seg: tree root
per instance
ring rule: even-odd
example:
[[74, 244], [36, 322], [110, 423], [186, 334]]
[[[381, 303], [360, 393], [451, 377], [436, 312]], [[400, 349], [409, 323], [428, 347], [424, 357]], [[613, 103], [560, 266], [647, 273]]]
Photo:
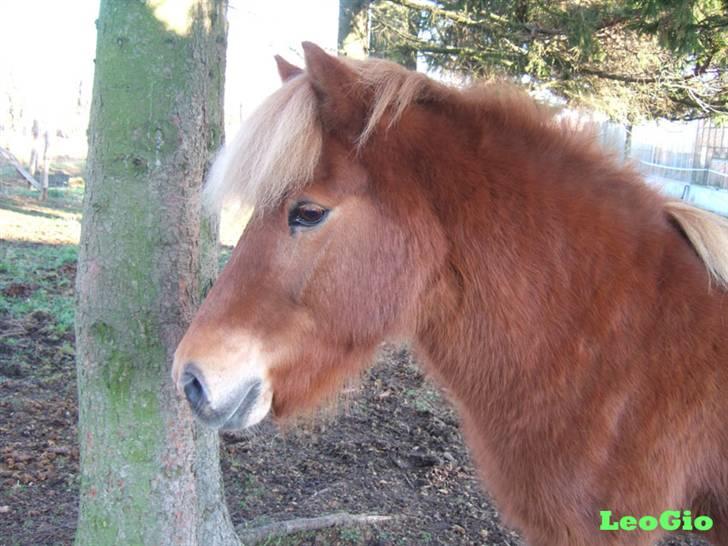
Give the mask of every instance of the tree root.
[[248, 529], [238, 529], [238, 537], [244, 545], [252, 545], [261, 540], [284, 536], [300, 532], [327, 528], [342, 527], [378, 523], [394, 519], [390, 516], [385, 516], [361, 514], [352, 514], [341, 512], [313, 518], [300, 518], [283, 521]]

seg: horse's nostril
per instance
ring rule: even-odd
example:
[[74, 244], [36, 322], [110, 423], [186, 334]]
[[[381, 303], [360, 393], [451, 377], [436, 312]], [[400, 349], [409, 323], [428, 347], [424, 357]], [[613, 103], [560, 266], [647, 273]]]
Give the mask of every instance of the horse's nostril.
[[209, 404], [208, 403], [204, 388], [202, 383], [198, 377], [198, 373], [192, 366], [188, 366], [182, 376], [181, 381], [185, 395], [193, 410], [197, 412]]

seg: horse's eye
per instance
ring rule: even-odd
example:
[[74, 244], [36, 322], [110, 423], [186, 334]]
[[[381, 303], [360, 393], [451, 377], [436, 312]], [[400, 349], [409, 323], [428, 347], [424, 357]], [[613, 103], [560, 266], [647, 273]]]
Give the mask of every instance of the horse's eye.
[[328, 213], [328, 210], [316, 204], [305, 202], [296, 204], [290, 211], [288, 219], [288, 223], [291, 228], [300, 227], [312, 227], [322, 222]]

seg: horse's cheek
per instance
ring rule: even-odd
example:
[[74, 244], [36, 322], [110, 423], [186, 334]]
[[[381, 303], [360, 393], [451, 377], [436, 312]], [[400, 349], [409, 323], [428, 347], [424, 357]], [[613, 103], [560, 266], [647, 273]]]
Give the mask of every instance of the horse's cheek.
[[322, 274], [317, 280], [324, 318], [330, 328], [349, 338], [368, 339], [382, 336], [396, 315], [399, 308], [397, 278], [392, 273], [402, 269], [402, 258], [395, 253], [380, 226], [365, 231], [352, 230], [338, 240], [335, 248], [330, 249], [326, 266], [319, 269]]

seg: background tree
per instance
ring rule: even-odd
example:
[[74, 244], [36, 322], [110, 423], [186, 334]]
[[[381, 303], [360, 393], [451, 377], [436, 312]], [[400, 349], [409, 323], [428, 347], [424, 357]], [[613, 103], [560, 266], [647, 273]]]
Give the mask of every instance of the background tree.
[[219, 466], [217, 434], [196, 426], [185, 403], [176, 396], [169, 375], [173, 352], [216, 269], [216, 224], [201, 215], [199, 191], [211, 153], [222, 140], [222, 101], [226, 39], [225, 0], [126, 2], [102, 0], [98, 22], [96, 65], [89, 134], [88, 170], [79, 258], [76, 325], [81, 461], [80, 507], [76, 543], [82, 545], [146, 544], [151, 545], [219, 545], [237, 543], [224, 503]]
[[[340, 55], [360, 59], [370, 56], [390, 59], [411, 69], [417, 69], [417, 51], [408, 40], [400, 40], [398, 34], [400, 28], [406, 29], [405, 36], [418, 36], [422, 19], [421, 14], [404, 6], [385, 2], [378, 4], [376, 9], [372, 9], [371, 0], [339, 0], [338, 49]], [[373, 17], [381, 18], [386, 23], [380, 25]], [[388, 36], [393, 31], [395, 36]]]
[[[476, 77], [498, 74], [513, 77], [536, 90], [548, 91], [570, 102], [604, 111], [616, 119], [632, 123], [644, 118], [688, 119], [725, 116], [728, 109], [728, 4], [723, 0], [604, 0], [548, 2], [541, 0], [439, 0], [432, 2], [421, 0], [377, 0], [370, 5], [371, 34], [376, 37], [379, 55], [393, 57], [403, 50], [417, 51], [430, 66]], [[401, 9], [409, 10], [410, 17], [401, 15]], [[410, 25], [412, 16], [419, 24]]]
[[369, 4], [369, 0], [340, 0], [339, 5], [338, 36], [338, 49], [340, 55], [359, 59], [366, 58], [369, 53], [370, 41]]

